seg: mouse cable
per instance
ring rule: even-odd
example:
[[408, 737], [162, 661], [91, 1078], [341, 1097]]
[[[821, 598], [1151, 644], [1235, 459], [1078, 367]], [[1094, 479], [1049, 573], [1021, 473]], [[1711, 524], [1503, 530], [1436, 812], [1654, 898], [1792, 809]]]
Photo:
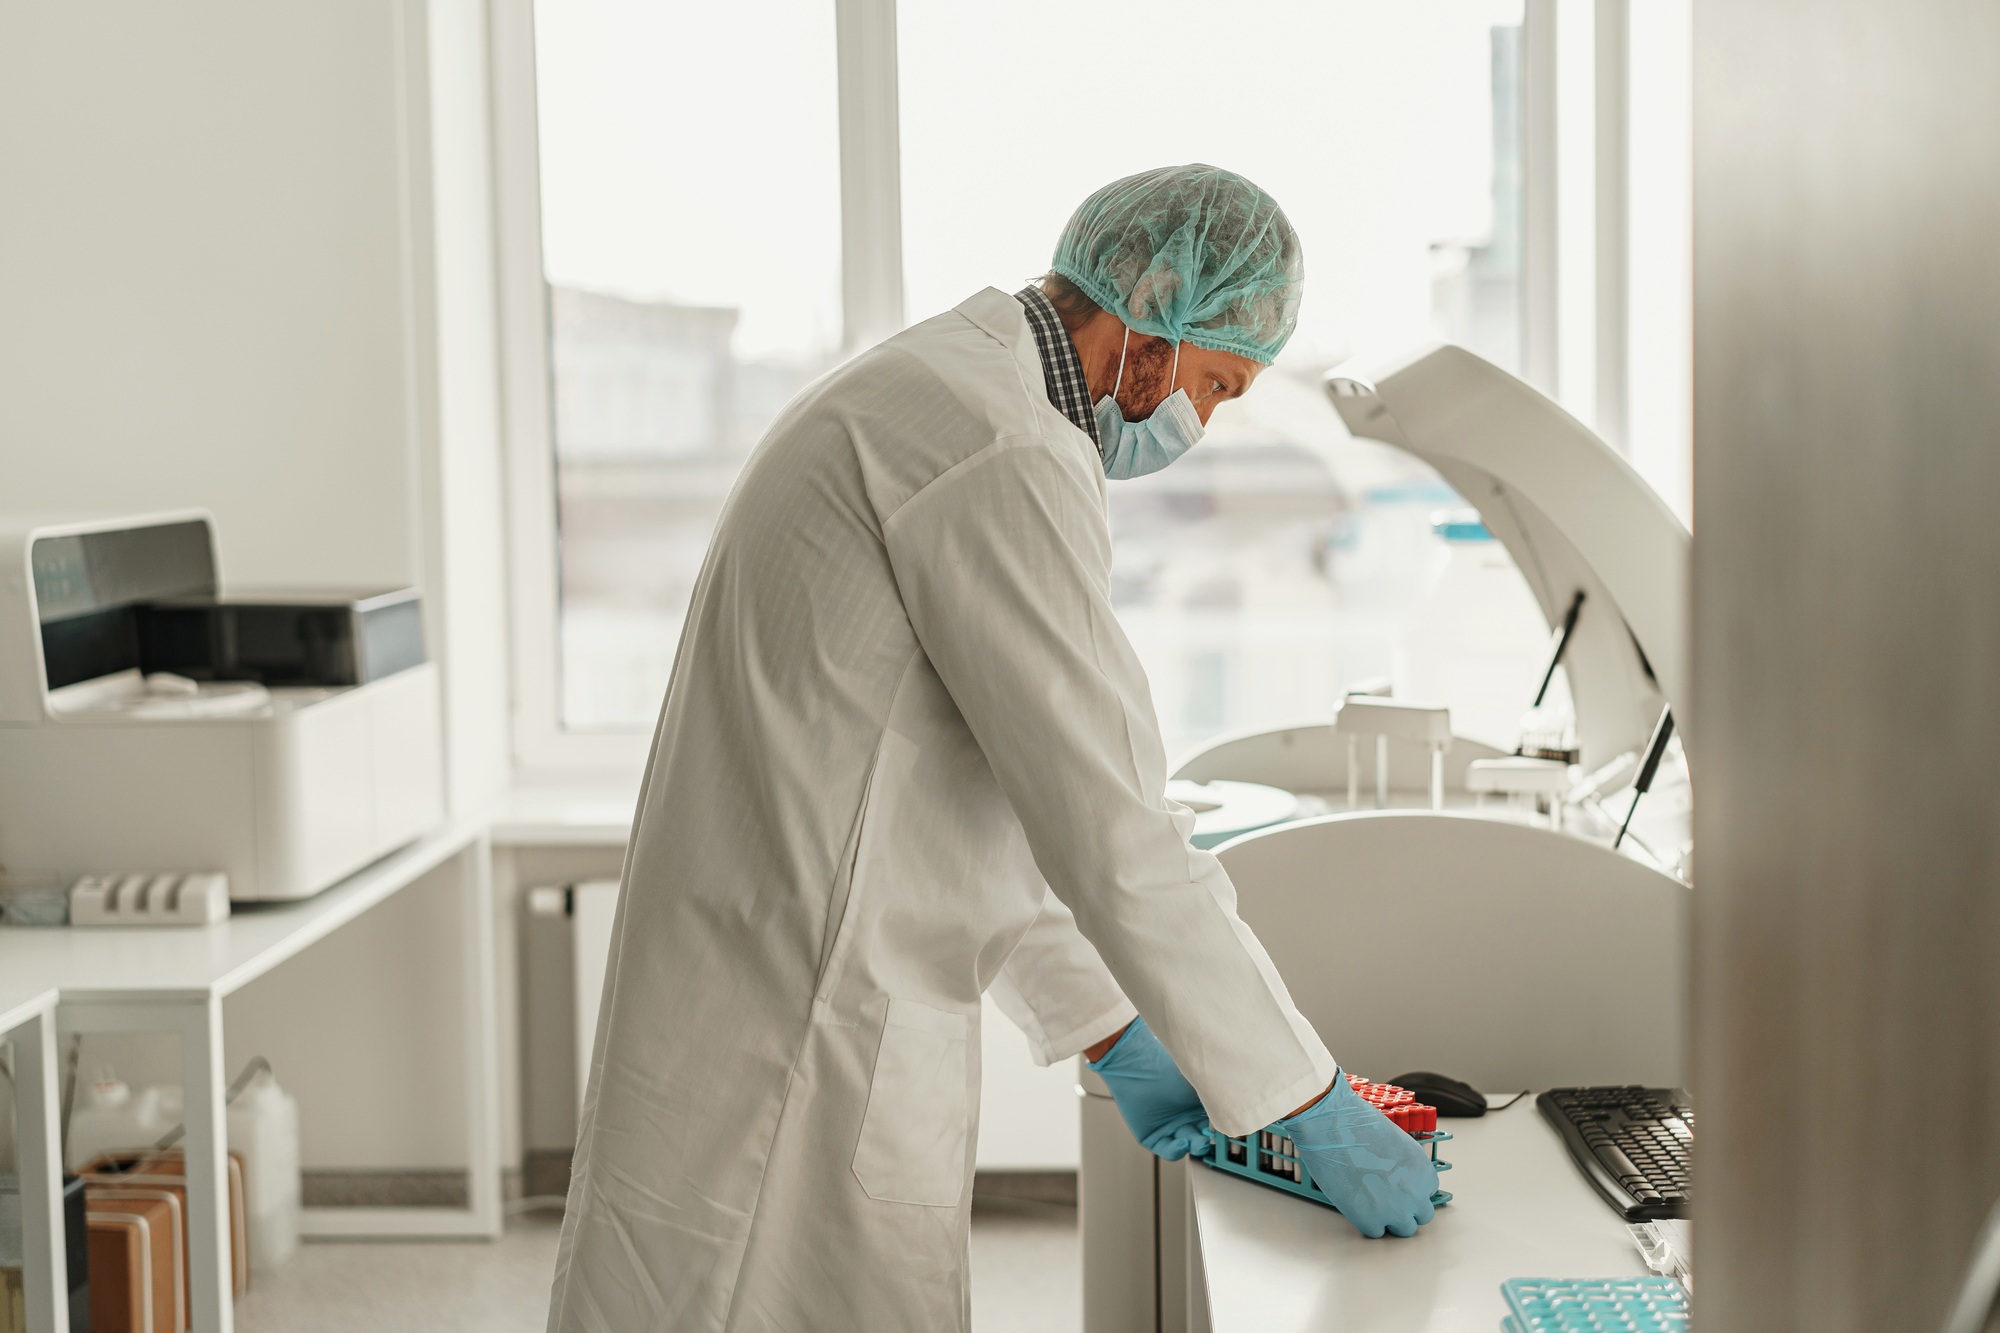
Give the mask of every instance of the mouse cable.
[[1524, 1098], [1529, 1095], [1529, 1090], [1524, 1090], [1502, 1104], [1488, 1106], [1488, 1113], [1503, 1111], [1510, 1108]]

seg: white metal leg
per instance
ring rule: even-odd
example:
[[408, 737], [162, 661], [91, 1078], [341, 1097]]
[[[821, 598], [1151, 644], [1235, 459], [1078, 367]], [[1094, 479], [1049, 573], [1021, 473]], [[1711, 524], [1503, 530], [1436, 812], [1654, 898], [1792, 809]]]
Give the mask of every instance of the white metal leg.
[[25, 1313], [28, 1333], [69, 1333], [68, 1292], [56, 1067], [56, 1032], [53, 1012], [45, 1009], [6, 1034], [13, 1043], [18, 1158], [24, 1230]]
[[501, 1188], [499, 1062], [491, 843], [482, 835], [460, 855], [461, 915], [465, 956], [465, 1003], [463, 1013], [467, 1046], [466, 1091], [470, 1221], [478, 1234], [497, 1238], [503, 1231]]
[[230, 1333], [233, 1328], [233, 1281], [228, 1182], [228, 1161], [221, 1001], [214, 996], [202, 1002], [174, 1006], [179, 1023], [185, 1109], [191, 1316], [194, 1333]]
[[193, 1333], [233, 1333], [233, 1286], [230, 1217], [228, 1203], [221, 1002], [220, 996], [134, 993], [128, 999], [63, 1002], [58, 1011], [58, 1030], [64, 1034], [100, 1032], [171, 1033], [180, 1039], [184, 1101], [188, 1239], [191, 1276], [189, 1309]]
[[184, 1146], [188, 1168], [188, 1317], [195, 1333], [235, 1333], [236, 1313], [230, 1237], [227, 1119], [222, 1100], [222, 998], [211, 995], [132, 993], [130, 999], [66, 1002], [56, 1013], [56, 1030], [67, 1038], [70, 1033], [169, 1033], [180, 1038], [180, 1084], [187, 1128]]

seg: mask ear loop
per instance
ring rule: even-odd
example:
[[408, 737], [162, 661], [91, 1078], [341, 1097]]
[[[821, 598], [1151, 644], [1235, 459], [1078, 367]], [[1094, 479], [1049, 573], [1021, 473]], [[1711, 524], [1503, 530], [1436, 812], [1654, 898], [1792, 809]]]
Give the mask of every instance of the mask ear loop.
[[[1122, 375], [1126, 360], [1131, 329], [1127, 325], [1121, 347], [1121, 356], [1111, 397], [1115, 402], [1122, 385]], [[1174, 345], [1174, 355], [1170, 373], [1169, 390], [1166, 397], [1171, 397], [1177, 384], [1178, 374], [1178, 360], [1182, 344], [1178, 340]]]

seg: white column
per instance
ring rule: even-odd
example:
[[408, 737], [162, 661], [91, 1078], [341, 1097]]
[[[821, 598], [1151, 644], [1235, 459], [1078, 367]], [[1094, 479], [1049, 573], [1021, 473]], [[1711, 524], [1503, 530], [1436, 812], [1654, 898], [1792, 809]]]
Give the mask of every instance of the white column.
[[1629, 129], [1630, 0], [1595, 0], [1595, 238], [1596, 432], [1621, 452], [1629, 454]]
[[1521, 290], [1522, 312], [1522, 372], [1527, 381], [1553, 398], [1558, 393], [1557, 316], [1557, 199], [1556, 0], [1525, 0], [1522, 61], [1523, 249]]
[[904, 324], [900, 202], [899, 123], [895, 0], [836, 0], [839, 89], [844, 347], [850, 352], [862, 350], [901, 329]]

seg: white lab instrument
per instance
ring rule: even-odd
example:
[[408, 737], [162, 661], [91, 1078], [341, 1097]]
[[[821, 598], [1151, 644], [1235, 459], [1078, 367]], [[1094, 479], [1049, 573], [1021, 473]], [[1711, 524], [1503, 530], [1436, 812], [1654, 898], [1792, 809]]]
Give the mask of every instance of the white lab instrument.
[[1224, 1128], [1255, 1129], [1324, 1090], [1334, 1070], [1238, 919], [1219, 863], [1187, 842], [1195, 819], [1161, 799], [1168, 772], [1142, 669], [1111, 608], [1104, 466], [1090, 439], [1051, 406], [1027, 315], [1015, 298], [991, 288], [827, 374], [790, 407], [750, 460], [719, 526], [687, 623], [625, 864], [549, 1327], [846, 1328], [930, 1333], [964, 1328], [982, 992], [991, 994], [1047, 1065], [1121, 1029], [1140, 1003]]
[[1515, 745], [1520, 712], [1550, 654], [1541, 610], [1506, 548], [1484, 525], [1475, 510], [1445, 509], [1431, 515], [1433, 576], [1413, 611], [1405, 619], [1394, 654], [1393, 697], [1450, 701], [1455, 734], [1510, 749]]
[[[1491, 1088], [1535, 1086], [1515, 1079], [1684, 1086], [1684, 1056], [1679, 1044], [1687, 891], [1669, 863], [1610, 847], [1617, 828], [1597, 815], [1556, 824], [1571, 781], [1567, 759], [1519, 761], [1486, 744], [1453, 736], [1448, 758], [1430, 747], [1437, 721], [1421, 710], [1393, 715], [1384, 700], [1348, 698], [1335, 721], [1223, 738], [1182, 764], [1176, 777], [1269, 783], [1340, 812], [1251, 832], [1223, 849], [1242, 912], [1278, 961], [1299, 1003], [1344, 1065], [1373, 1078], [1426, 1067]], [[1402, 447], [1437, 468], [1508, 549], [1563, 650], [1571, 711], [1547, 705], [1534, 721], [1537, 747], [1574, 744], [1599, 793], [1634, 777], [1667, 703], [1685, 701], [1688, 532], [1622, 458], [1538, 391], [1458, 347], [1432, 346], [1374, 373], [1341, 369], [1329, 378], [1329, 394], [1352, 433]], [[1124, 1133], [1109, 1095], [1085, 1095], [1081, 1102], [1085, 1333], [1181, 1328], [1188, 1312], [1170, 1239], [1185, 1227], [1181, 1168], [1155, 1162]], [[1377, 745], [1377, 804], [1392, 808], [1394, 791], [1429, 785], [1432, 809], [1359, 809], [1360, 741], [1395, 716], [1405, 727]], [[1323, 965], [1329, 941], [1370, 937], [1419, 915], [1427, 950], [1412, 958], [1344, 950], [1340, 969]], [[1550, 828], [1477, 814], [1478, 791], [1533, 787], [1555, 807]], [[1559, 1042], [1550, 1016], [1579, 993], [1607, 997], [1595, 1012], [1570, 1010]], [[1587, 967], [1565, 977], [1561, 963], [1581, 950]], [[1105, 1092], [1085, 1070], [1085, 1094]]]
[[1476, 799], [1492, 793], [1504, 796], [1511, 808], [1519, 809], [1519, 798], [1527, 797], [1530, 810], [1547, 816], [1552, 828], [1561, 829], [1564, 798], [1572, 786], [1569, 766], [1561, 761], [1521, 756], [1475, 761], [1467, 767], [1466, 786]]
[[1429, 754], [1431, 808], [1444, 808], [1444, 758], [1452, 743], [1449, 710], [1444, 704], [1367, 696], [1351, 696], [1343, 701], [1334, 727], [1347, 741], [1348, 809], [1359, 809], [1357, 742], [1362, 737], [1373, 738], [1377, 809], [1388, 809], [1390, 784], [1390, 741], [1399, 740], [1421, 746]]
[[1342, 366], [1327, 378], [1328, 393], [1351, 433], [1404, 449], [1435, 468], [1480, 515], [1486, 527], [1508, 548], [1553, 631], [1581, 591], [1585, 600], [1564, 653], [1583, 764], [1588, 768], [1645, 745], [1666, 700], [1686, 701], [1688, 533], [1666, 505], [1621, 456], [1553, 402], [1510, 374], [1459, 347], [1441, 343], [1373, 368]]
[[[415, 594], [309, 599], [291, 611], [313, 622], [293, 639], [325, 648], [322, 678], [354, 683], [295, 685], [189, 678], [195, 664], [215, 665], [217, 643], [235, 653], [222, 667], [241, 667], [249, 635], [229, 637], [236, 614], [219, 594], [214, 532], [205, 512], [181, 512], [71, 523], [0, 516], [0, 861], [11, 875], [73, 878], [113, 870], [194, 869], [221, 873], [236, 901], [299, 898], [316, 892], [424, 833], [442, 816], [441, 724], [436, 670], [423, 657]], [[183, 669], [145, 671], [149, 658], [167, 657]]]
[[209, 925], [229, 916], [228, 877], [212, 872], [180, 874], [175, 873], [92, 875], [79, 879], [69, 891], [69, 925], [86, 927], [188, 925]]

